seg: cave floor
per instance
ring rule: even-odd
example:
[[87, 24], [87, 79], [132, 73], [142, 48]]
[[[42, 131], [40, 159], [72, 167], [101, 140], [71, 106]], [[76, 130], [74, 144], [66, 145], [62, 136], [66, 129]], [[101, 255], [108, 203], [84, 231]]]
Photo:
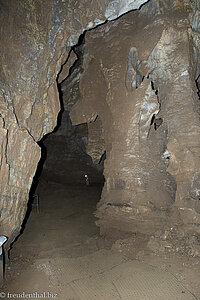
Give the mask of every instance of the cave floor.
[[200, 275], [198, 259], [175, 253], [152, 253], [146, 246], [146, 241], [140, 237], [134, 237], [134, 243], [130, 243], [131, 238], [116, 241], [116, 237], [104, 238], [99, 235], [99, 229], [95, 224], [94, 212], [101, 193], [100, 187], [92, 186], [87, 187], [67, 186], [53, 183], [48, 185], [40, 184], [38, 190], [40, 202], [40, 212], [34, 206], [27, 222], [23, 233], [14, 244], [10, 254], [10, 262], [6, 267], [6, 279], [2, 294], [9, 299], [14, 298], [13, 294], [18, 294], [15, 298], [22, 299], [26, 298], [33, 299], [37, 298], [44, 299], [51, 298], [62, 300], [102, 300], [107, 299], [120, 300], [173, 300], [200, 299], [200, 292], [199, 283]]

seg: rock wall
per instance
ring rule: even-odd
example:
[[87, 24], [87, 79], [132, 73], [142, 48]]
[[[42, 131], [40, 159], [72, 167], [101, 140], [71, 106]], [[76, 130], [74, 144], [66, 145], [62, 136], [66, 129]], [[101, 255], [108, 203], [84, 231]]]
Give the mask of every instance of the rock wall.
[[86, 33], [85, 41], [83, 67], [84, 71], [80, 79], [80, 100], [73, 106], [70, 116], [74, 125], [85, 122], [92, 124], [98, 114], [102, 122], [106, 153], [106, 157], [104, 175], [106, 180], [101, 199], [96, 214], [99, 219], [97, 223], [100, 227], [102, 233], [115, 229], [123, 231], [138, 232], [151, 235], [157, 232], [178, 228], [177, 234], [199, 234], [200, 217], [199, 210], [199, 139], [199, 99], [197, 91], [200, 61], [199, 52], [199, 39], [200, 35], [199, 18], [199, 3], [184, 1], [150, 1], [139, 11], [135, 11], [124, 16], [116, 21], [110, 22], [92, 31]]
[[0, 191], [0, 214], [1, 222], [0, 233], [9, 236], [8, 246], [19, 233], [26, 209], [29, 189], [40, 157], [40, 150], [37, 143], [44, 135], [52, 131], [57, 122], [57, 115], [60, 109], [60, 105], [56, 81], [56, 77], [60, 70], [61, 66], [67, 59], [71, 47], [77, 43], [81, 33], [102, 23], [107, 19], [115, 18], [129, 10], [139, 8], [146, 0], [115, 1], [111, 0], [103, 1], [92, 1], [48, 0], [28, 0], [12, 1], [2, 0], [0, 4], [1, 44], [0, 51], [0, 62], [2, 67], [0, 72], [1, 144]]

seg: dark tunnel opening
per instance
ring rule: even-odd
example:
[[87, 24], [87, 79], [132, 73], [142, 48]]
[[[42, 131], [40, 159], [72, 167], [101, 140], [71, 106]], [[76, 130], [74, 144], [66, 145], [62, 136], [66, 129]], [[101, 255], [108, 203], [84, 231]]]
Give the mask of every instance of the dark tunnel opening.
[[[57, 84], [60, 101], [60, 110], [57, 120], [57, 125], [52, 132], [44, 136], [42, 140], [37, 143], [41, 149], [41, 157], [32, 184], [29, 194], [29, 200], [27, 206], [27, 211], [22, 225], [20, 234], [11, 246], [8, 257], [12, 257], [12, 250], [14, 246], [16, 256], [24, 242], [25, 248], [24, 255], [30, 256], [32, 252], [28, 235], [31, 234], [35, 240], [39, 240], [41, 248], [40, 250], [48, 245], [50, 238], [48, 234], [49, 228], [48, 222], [53, 222], [51, 228], [54, 232], [57, 243], [64, 243], [65, 240], [63, 228], [68, 227], [68, 230], [72, 230], [72, 234], [75, 239], [81, 240], [78, 252], [85, 251], [90, 251], [84, 245], [88, 238], [94, 235], [99, 235], [99, 230], [95, 223], [94, 213], [96, 209], [97, 204], [100, 199], [105, 180], [103, 175], [104, 163], [107, 152], [103, 151], [98, 163], [93, 163], [91, 156], [87, 154], [88, 134], [88, 124], [72, 125], [69, 114], [72, 107], [78, 99], [71, 99], [71, 95], [75, 92], [79, 95], [78, 89], [79, 79], [78, 73], [82, 73], [82, 62], [84, 38], [84, 34], [80, 36], [78, 44], [72, 48], [66, 62], [70, 59], [70, 54], [73, 50], [77, 57], [74, 62], [70, 62], [71, 66], [68, 67], [68, 75], [63, 79], [59, 81], [60, 72], [57, 76]], [[39, 232], [36, 222], [42, 224]], [[69, 239], [66, 239], [66, 248], [68, 248]], [[77, 232], [73, 232], [73, 226], [77, 227]], [[60, 225], [61, 219], [64, 220], [62, 226]], [[81, 223], [81, 229], [76, 223]], [[61, 72], [64, 69], [62, 65]], [[68, 94], [69, 88], [71, 94]], [[62, 218], [59, 217], [62, 213]], [[57, 231], [53, 230], [54, 227]]]

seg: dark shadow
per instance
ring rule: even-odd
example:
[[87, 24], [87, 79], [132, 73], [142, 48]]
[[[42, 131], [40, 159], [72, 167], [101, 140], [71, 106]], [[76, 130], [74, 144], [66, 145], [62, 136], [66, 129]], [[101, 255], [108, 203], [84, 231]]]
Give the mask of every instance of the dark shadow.
[[[57, 83], [60, 94], [61, 92], [62, 94], [61, 89], [61, 85], [65, 80], [69, 78], [74, 70], [77, 66], [77, 64], [81, 64], [82, 62], [82, 56], [83, 58], [82, 52], [85, 42], [85, 37], [86, 31], [84, 31], [80, 36], [77, 44], [71, 47], [71, 50], [70, 50], [66, 60], [61, 67], [61, 69], [57, 76]], [[71, 52], [73, 51], [77, 56], [77, 58], [69, 69], [69, 73], [68, 74], [62, 81], [58, 83], [58, 79], [60, 74], [62, 71], [64, 66], [68, 61], [70, 58]]]
[[4, 278], [5, 276], [5, 267], [6, 257], [5, 252], [3, 246], [2, 248], [2, 256], [3, 262], [2, 260], [3, 270], [2, 271], [3, 279], [6, 279]]
[[200, 74], [195, 81], [197, 89], [197, 94], [200, 100]]

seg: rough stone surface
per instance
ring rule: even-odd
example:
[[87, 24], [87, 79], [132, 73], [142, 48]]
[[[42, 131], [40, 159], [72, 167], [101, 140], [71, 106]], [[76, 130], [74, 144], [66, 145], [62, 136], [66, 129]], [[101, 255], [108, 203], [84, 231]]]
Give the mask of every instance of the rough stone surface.
[[58, 82], [59, 84], [67, 78], [69, 74], [70, 70], [71, 67], [73, 66], [77, 59], [77, 55], [76, 54], [72, 49], [69, 53], [69, 54], [67, 58], [66, 63], [63, 64], [60, 72], [58, 75]]
[[104, 129], [102, 125], [102, 122], [99, 116], [97, 116], [97, 118], [92, 122], [88, 124], [88, 143], [86, 147], [86, 150], [87, 152], [91, 157], [93, 161], [96, 165], [101, 165], [101, 159], [103, 159], [103, 156], [106, 150], [105, 146], [104, 135]]
[[199, 136], [200, 132], [198, 95], [195, 79], [198, 87], [199, 69], [199, 25], [198, 3], [193, 3], [191, 7], [189, 2], [163, 2], [151, 1], [139, 11], [132, 12], [114, 22], [109, 23], [92, 31], [86, 33], [85, 41], [83, 67], [84, 71], [80, 77], [80, 99], [73, 107], [70, 115], [74, 124], [86, 122], [92, 125], [97, 115], [101, 118], [104, 134], [106, 157], [104, 174], [106, 180], [101, 199], [96, 214], [99, 219], [97, 223], [100, 227], [102, 233], [108, 232], [110, 227], [123, 231], [138, 232], [151, 235], [155, 232], [164, 228], [168, 229], [177, 225], [180, 231], [199, 234], [200, 217], [199, 212]]

